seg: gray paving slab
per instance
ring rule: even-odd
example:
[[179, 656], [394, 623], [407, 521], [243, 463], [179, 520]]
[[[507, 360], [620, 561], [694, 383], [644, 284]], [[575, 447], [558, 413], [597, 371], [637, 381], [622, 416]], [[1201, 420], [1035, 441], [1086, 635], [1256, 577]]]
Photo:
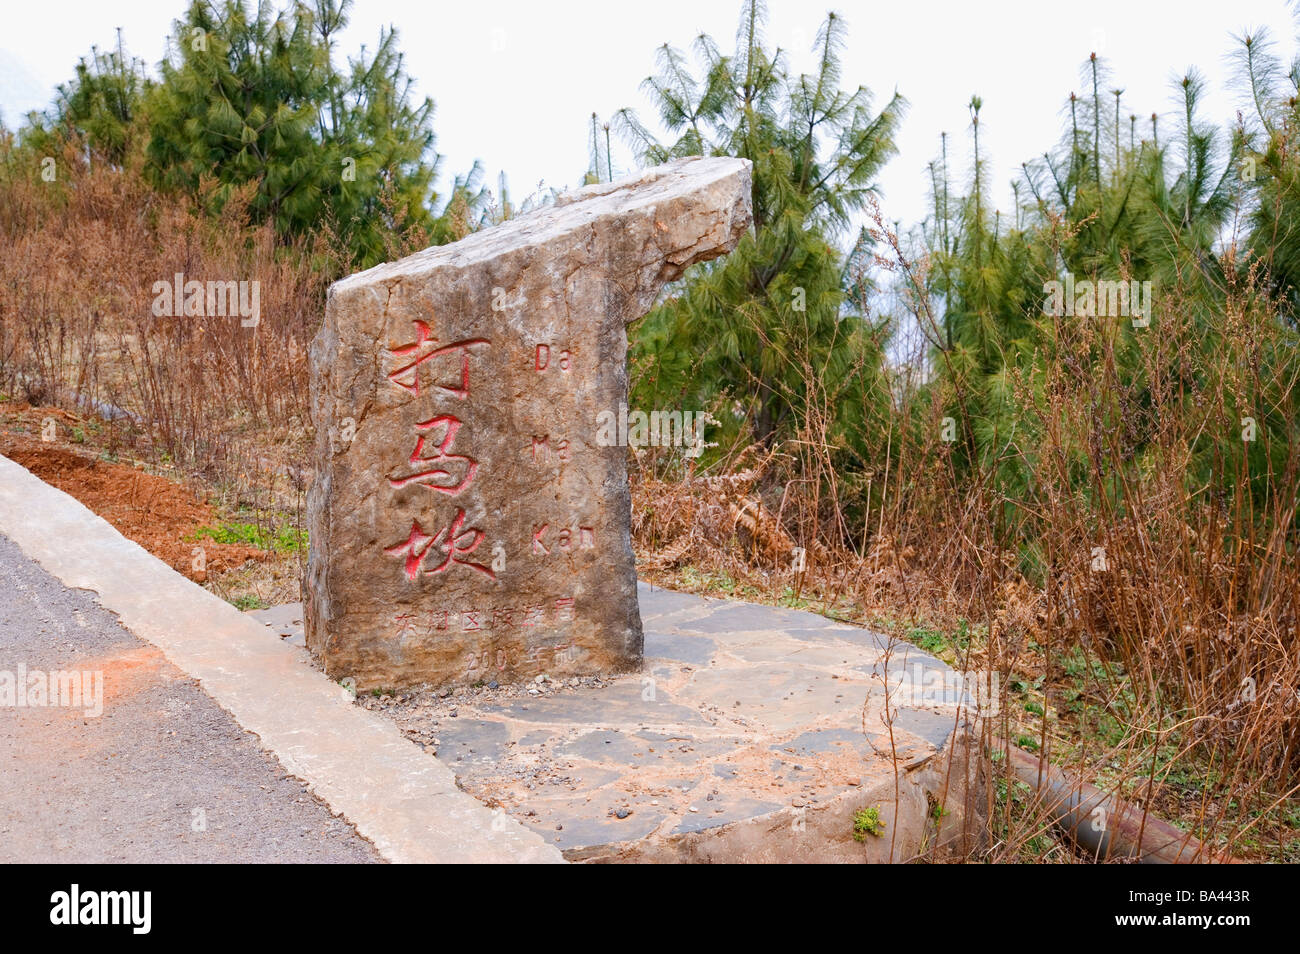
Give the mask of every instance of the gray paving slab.
[[[456, 772], [461, 787], [522, 821], [572, 858], [699, 860], [701, 839], [744, 846], [755, 828], [783, 826], [785, 814], [893, 799], [896, 772], [904, 773], [913, 809], [906, 835], [919, 843], [928, 803], [926, 784], [941, 790], [939, 761], [971, 714], [938, 694], [923, 696], [919, 685], [930, 672], [950, 677], [950, 667], [914, 647], [802, 611], [709, 599], [640, 585], [638, 594], [647, 635], [644, 672], [596, 680], [543, 680], [527, 687], [475, 686], [366, 700], [411, 736], [430, 740]], [[818, 861], [827, 839], [807, 839], [784, 857]], [[896, 713], [888, 726], [883, 705], [887, 684]], [[842, 836], [851, 842], [851, 823], [843, 823]], [[855, 851], [842, 845], [830, 852]]]

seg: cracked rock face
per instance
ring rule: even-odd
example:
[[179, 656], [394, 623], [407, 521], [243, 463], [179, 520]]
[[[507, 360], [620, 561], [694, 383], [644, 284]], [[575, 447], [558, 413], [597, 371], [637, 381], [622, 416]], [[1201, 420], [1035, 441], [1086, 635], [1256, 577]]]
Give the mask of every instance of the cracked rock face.
[[627, 397], [626, 326], [651, 308], [661, 288], [691, 264], [730, 252], [750, 224], [750, 164], [745, 160], [712, 158], [675, 161], [635, 177], [567, 193], [554, 206], [342, 280], [331, 288], [323, 327], [311, 347], [312, 404], [316, 429], [315, 478], [308, 495], [309, 557], [305, 597], [307, 643], [332, 677], [354, 679], [359, 688], [473, 684], [623, 671], [640, 665], [642, 638], [630, 536], [630, 500], [618, 419]]

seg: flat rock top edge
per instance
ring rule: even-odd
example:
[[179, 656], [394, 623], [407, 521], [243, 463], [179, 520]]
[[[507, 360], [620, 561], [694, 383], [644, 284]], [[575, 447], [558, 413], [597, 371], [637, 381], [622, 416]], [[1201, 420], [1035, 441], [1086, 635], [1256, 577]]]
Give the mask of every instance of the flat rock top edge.
[[560, 194], [554, 203], [491, 227], [470, 234], [455, 243], [431, 247], [390, 263], [384, 263], [337, 281], [330, 287], [329, 296], [368, 286], [422, 274], [443, 266], [462, 267], [494, 257], [504, 251], [539, 245], [589, 225], [601, 217], [634, 212], [671, 200], [685, 197], [734, 177], [735, 199], [748, 208], [752, 163], [745, 159], [726, 157], [690, 157], [665, 163], [613, 182], [595, 184]]

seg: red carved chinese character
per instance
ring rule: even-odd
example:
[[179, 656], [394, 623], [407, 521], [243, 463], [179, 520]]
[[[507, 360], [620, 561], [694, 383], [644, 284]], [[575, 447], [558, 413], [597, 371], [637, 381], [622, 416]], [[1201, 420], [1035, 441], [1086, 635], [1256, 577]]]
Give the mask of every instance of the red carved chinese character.
[[403, 613], [394, 617], [394, 622], [400, 625], [397, 634], [398, 639], [402, 639], [409, 635], [416, 635], [417, 631], [413, 621], [417, 618], [415, 614], [407, 613]]
[[[391, 487], [400, 489], [412, 483], [420, 483], [428, 489], [454, 496], [466, 488], [473, 480], [478, 468], [478, 462], [467, 456], [450, 453], [458, 431], [463, 424], [459, 419], [451, 415], [441, 415], [415, 425], [417, 432], [427, 432], [419, 435], [409, 461], [416, 469], [416, 473], [400, 478], [388, 477]], [[464, 476], [459, 483], [451, 484], [433, 482], [442, 479], [456, 480], [453, 471], [443, 467], [427, 466], [452, 461], [464, 462], [465, 468]], [[428, 435], [440, 428], [445, 428], [442, 439], [434, 444], [437, 453], [426, 456], [425, 448]]]
[[389, 379], [398, 386], [418, 396], [420, 392], [419, 366], [425, 362], [444, 355], [461, 352], [460, 382], [458, 386], [442, 384], [435, 385], [463, 399], [469, 395], [469, 348], [475, 345], [490, 345], [489, 339], [477, 338], [463, 340], [439, 348], [428, 324], [420, 320], [414, 320], [418, 337], [414, 342], [390, 349], [390, 353], [395, 359], [413, 358], [387, 375]]
[[534, 604], [525, 607], [525, 614], [521, 623], [522, 626], [531, 628], [536, 626], [544, 621], [544, 604]]
[[[462, 559], [475, 551], [484, 538], [483, 532], [476, 529], [462, 529], [466, 514], [463, 509], [458, 509], [455, 517], [448, 526], [431, 535], [424, 533], [418, 522], [414, 520], [408, 539], [404, 542], [385, 549], [386, 554], [405, 557], [405, 571], [409, 580], [414, 581], [422, 574], [437, 574], [447, 571], [453, 563], [475, 569], [494, 579], [495, 575], [490, 568]], [[430, 551], [437, 548], [445, 557], [440, 565], [431, 569], [425, 567], [424, 562]]]
[[557, 614], [557, 621], [573, 620], [574, 616], [575, 598], [557, 598], [555, 603]]

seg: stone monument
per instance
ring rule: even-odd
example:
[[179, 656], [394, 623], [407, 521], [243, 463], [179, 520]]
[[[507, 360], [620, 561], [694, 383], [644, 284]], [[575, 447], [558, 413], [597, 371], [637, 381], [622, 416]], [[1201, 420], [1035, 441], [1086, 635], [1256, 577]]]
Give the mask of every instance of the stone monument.
[[625, 448], [596, 439], [598, 415], [617, 414], [627, 399], [626, 326], [649, 311], [662, 287], [690, 265], [731, 251], [750, 225], [750, 163], [739, 159], [697, 158], [667, 163], [637, 176], [564, 194], [550, 206], [464, 238], [346, 278], [330, 288], [324, 324], [311, 347], [312, 406], [317, 436], [308, 506], [309, 549], [304, 616], [308, 646], [334, 678], [353, 677], [358, 688], [461, 685], [624, 671], [640, 665], [642, 640], [633, 555]]

